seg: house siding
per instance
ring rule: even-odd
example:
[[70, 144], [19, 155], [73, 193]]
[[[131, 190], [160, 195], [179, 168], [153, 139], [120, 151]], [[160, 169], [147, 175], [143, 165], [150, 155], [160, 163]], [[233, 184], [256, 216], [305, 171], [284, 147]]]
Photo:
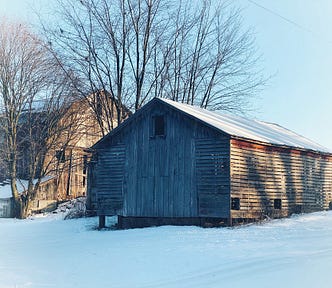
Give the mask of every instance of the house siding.
[[0, 199], [0, 218], [11, 218], [13, 215], [13, 205], [12, 198], [6, 198], [4, 199]]

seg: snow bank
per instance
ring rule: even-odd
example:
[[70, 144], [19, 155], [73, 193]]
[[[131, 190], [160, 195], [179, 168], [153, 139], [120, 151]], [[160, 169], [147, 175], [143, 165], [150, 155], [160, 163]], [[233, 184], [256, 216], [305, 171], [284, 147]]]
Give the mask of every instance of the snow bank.
[[58, 207], [53, 211], [51, 213], [35, 214], [30, 217], [32, 220], [40, 218], [58, 219], [59, 220], [70, 219], [84, 217], [86, 214], [86, 197], [79, 197], [68, 201], [66, 201], [58, 205]]
[[331, 287], [329, 274], [332, 267], [332, 212], [321, 212], [294, 217], [290, 219], [275, 220], [261, 225], [257, 224], [238, 228], [221, 228], [177, 227], [169, 226], [141, 229], [96, 231], [98, 218], [88, 218], [60, 221], [48, 217], [32, 220], [0, 219], [0, 288], [76, 287], [80, 288], [103, 287], [202, 287], [206, 288], [249, 287]]

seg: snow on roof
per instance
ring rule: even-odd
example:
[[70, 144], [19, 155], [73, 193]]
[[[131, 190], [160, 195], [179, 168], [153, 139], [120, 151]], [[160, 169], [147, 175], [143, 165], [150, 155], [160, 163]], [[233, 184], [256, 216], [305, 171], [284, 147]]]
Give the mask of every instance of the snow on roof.
[[[9, 180], [6, 180], [0, 184], [0, 199], [4, 199], [11, 198], [12, 196], [11, 186]], [[17, 179], [17, 188], [19, 193], [20, 193], [24, 192], [27, 188], [28, 186], [28, 182], [27, 180]], [[41, 183], [45, 182], [55, 177], [53, 176], [46, 176], [41, 179]], [[37, 181], [37, 179], [34, 179], [34, 185]]]
[[228, 114], [222, 114], [218, 112], [212, 112], [198, 107], [176, 102], [168, 99], [158, 98], [162, 101], [212, 126], [232, 136], [273, 144], [300, 148], [329, 153], [332, 151], [298, 134], [279, 125], [265, 122]]
[[0, 188], [0, 199], [4, 199], [11, 198], [12, 196], [11, 188], [10, 184], [6, 183], [1, 183]]

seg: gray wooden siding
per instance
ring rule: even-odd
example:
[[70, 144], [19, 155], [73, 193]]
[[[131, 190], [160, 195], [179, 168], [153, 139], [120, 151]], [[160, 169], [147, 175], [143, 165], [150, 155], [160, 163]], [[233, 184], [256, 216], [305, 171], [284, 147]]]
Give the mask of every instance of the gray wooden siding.
[[[218, 139], [220, 144], [217, 148], [217, 153], [221, 153], [220, 149], [224, 149], [227, 145], [229, 138], [222, 135], [192, 119], [174, 110], [158, 104], [130, 123], [110, 139], [104, 151], [106, 151], [118, 143], [124, 143], [126, 153], [124, 171], [123, 194], [123, 209], [118, 210], [117, 214], [121, 216], [148, 217], [200, 217], [197, 189], [195, 155], [195, 139]], [[165, 136], [154, 136], [151, 126], [155, 115], [165, 115]], [[216, 186], [210, 195], [214, 208], [212, 215], [216, 217], [224, 217], [226, 209], [215, 206], [230, 201], [219, 198], [217, 203], [212, 201]], [[99, 190], [113, 185], [108, 173], [98, 175], [97, 185]], [[101, 173], [102, 166], [107, 167], [100, 161], [106, 161], [98, 157], [99, 167], [94, 173]], [[211, 164], [214, 168], [217, 160], [213, 158]], [[107, 153], [100, 152], [104, 157], [108, 158]], [[229, 148], [223, 155], [228, 153]]]
[[124, 176], [125, 154], [125, 146], [120, 144], [108, 148], [110, 149], [104, 151], [98, 154], [98, 166], [97, 170], [96, 179], [97, 187], [96, 192], [97, 214], [102, 215], [116, 215], [118, 211], [122, 210], [123, 206], [123, 190]]
[[[128, 152], [128, 166], [126, 170], [126, 193], [125, 200], [126, 202], [124, 216], [160, 217], [189, 217], [197, 214], [197, 197], [195, 197], [195, 188], [191, 176], [194, 171], [193, 158], [193, 142], [192, 137], [188, 137], [192, 131], [175, 127], [171, 114], [161, 109], [154, 109], [151, 113], [140, 122], [135, 122], [126, 136], [133, 137], [131, 142], [129, 137], [127, 142]], [[154, 137], [151, 129], [153, 116], [159, 114], [165, 114], [166, 135]], [[182, 126], [178, 122], [177, 125]]]
[[[264, 147], [261, 145], [241, 145], [241, 142], [232, 140], [231, 149], [231, 197], [236, 197], [240, 198], [240, 211], [232, 211], [232, 218], [255, 218], [266, 215], [274, 217], [286, 216], [292, 213], [318, 211], [318, 210], [327, 209], [331, 201], [332, 183], [332, 162], [328, 157], [318, 154], [302, 152], [288, 149], [276, 149]], [[282, 209], [274, 209], [274, 199], [282, 199]]]
[[203, 217], [218, 217], [227, 218], [229, 217], [230, 203], [230, 191], [229, 164], [230, 160], [229, 155], [229, 146], [228, 142], [217, 139], [197, 139], [195, 143], [196, 149], [195, 153], [196, 163], [196, 176], [198, 196], [199, 211], [199, 215]]

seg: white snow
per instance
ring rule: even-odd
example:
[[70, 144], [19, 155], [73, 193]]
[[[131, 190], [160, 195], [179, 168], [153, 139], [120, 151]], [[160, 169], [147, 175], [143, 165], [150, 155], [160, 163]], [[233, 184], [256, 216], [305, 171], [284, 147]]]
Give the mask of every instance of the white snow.
[[167, 226], [141, 229], [96, 231], [97, 218], [74, 219], [66, 221], [51, 217], [47, 217], [30, 220], [0, 219], [0, 288], [41, 288], [53, 287], [64, 288], [121, 287], [150, 288], [191, 287], [217, 288], [254, 287], [315, 287], [326, 288], [332, 286], [330, 273], [332, 266], [332, 211], [302, 215], [285, 219], [236, 228], [208, 228]]
[[218, 112], [214, 112], [194, 106], [185, 104], [162, 98], [157, 98], [160, 100], [186, 113], [232, 136], [255, 140], [258, 141], [273, 144], [300, 148], [329, 153], [332, 153], [330, 150], [298, 134], [279, 125], [246, 118], [229, 114], [222, 114]]

